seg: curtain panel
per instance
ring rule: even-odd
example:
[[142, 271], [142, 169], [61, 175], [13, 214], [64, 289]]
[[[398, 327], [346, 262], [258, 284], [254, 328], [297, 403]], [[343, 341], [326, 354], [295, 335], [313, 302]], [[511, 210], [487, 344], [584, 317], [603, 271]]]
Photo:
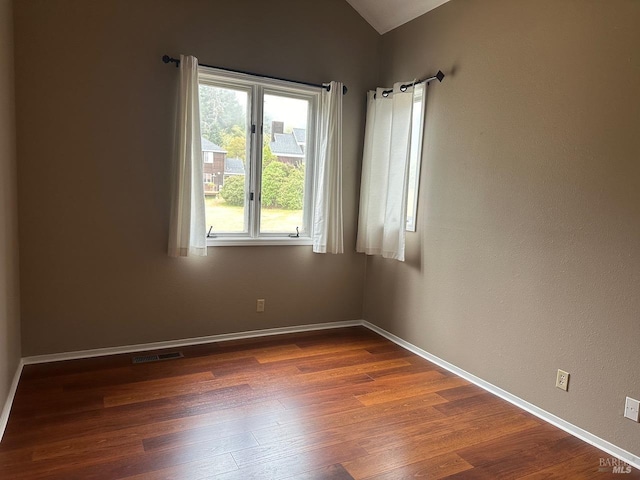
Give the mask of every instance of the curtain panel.
[[205, 211], [199, 105], [198, 61], [196, 57], [180, 55], [179, 85], [174, 156], [173, 161], [172, 192], [168, 255], [173, 257], [194, 255], [203, 256], [207, 255]]
[[379, 88], [374, 92], [368, 92], [368, 99], [362, 172], [359, 219], [356, 250], [359, 252], [404, 261], [405, 247], [406, 206], [414, 97], [414, 87], [409, 87], [401, 92], [402, 82], [395, 84], [391, 93], [387, 96], [383, 96], [384, 88]]
[[313, 232], [313, 253], [331, 253], [338, 254], [344, 252], [343, 237], [342, 180], [342, 108], [343, 86], [341, 82], [331, 81], [329, 92], [323, 89], [321, 98], [319, 127], [317, 176], [314, 207]]

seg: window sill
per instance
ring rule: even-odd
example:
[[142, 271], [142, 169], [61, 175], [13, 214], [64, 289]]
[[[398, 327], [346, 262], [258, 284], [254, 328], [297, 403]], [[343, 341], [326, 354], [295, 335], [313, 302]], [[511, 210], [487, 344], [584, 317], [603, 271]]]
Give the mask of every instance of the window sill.
[[207, 246], [291, 246], [310, 246], [314, 244], [310, 237], [299, 237], [295, 238], [285, 237], [274, 237], [252, 238], [230, 237], [207, 238]]

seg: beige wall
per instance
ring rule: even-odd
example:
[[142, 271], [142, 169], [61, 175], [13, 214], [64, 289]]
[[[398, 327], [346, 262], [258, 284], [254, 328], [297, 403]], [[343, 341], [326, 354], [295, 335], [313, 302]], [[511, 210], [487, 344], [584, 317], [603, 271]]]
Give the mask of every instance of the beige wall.
[[[364, 117], [364, 92], [376, 84], [380, 36], [343, 0], [323, 1], [321, 9], [313, 2], [290, 1], [112, 0], [98, 3], [84, 0], [24, 0], [16, 4], [16, 67], [19, 180], [23, 354], [40, 354], [284, 326], [362, 318], [364, 258], [353, 253]], [[175, 66], [162, 64], [160, 56], [194, 54], [204, 63], [312, 82], [340, 79], [350, 87], [345, 100], [344, 186], [346, 255], [313, 255], [310, 247], [222, 247], [211, 249], [209, 258], [172, 259], [166, 256], [169, 209], [170, 158], [177, 73]], [[255, 298], [266, 298], [266, 313], [255, 314]]]
[[[597, 1], [454, 0], [382, 37], [382, 79], [387, 84], [443, 70], [448, 78], [429, 90], [417, 234], [408, 234], [407, 263], [368, 258], [365, 318], [434, 354], [633, 453], [640, 454], [640, 425], [622, 418], [625, 396], [640, 398], [638, 356], [640, 341], [640, 16], [640, 2], [627, 0]], [[570, 390], [566, 393], [554, 387], [557, 368], [571, 372]]]
[[21, 355], [20, 337], [18, 283], [18, 253], [15, 137], [14, 91], [12, 5], [11, 0], [0, 0], [0, 412], [4, 406]]

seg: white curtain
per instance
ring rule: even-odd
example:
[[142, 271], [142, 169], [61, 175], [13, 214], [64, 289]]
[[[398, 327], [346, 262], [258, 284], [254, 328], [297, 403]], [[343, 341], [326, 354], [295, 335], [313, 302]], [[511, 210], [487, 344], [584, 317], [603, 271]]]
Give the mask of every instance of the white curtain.
[[180, 55], [179, 93], [176, 124], [175, 149], [173, 162], [172, 198], [168, 250], [168, 254], [173, 257], [195, 255], [203, 256], [207, 255], [202, 151], [200, 127], [199, 102], [198, 62], [196, 57]]
[[403, 93], [400, 88], [403, 83], [396, 83], [386, 98], [383, 94], [384, 88], [378, 88], [376, 92], [368, 92], [368, 100], [362, 173], [358, 232], [356, 250], [363, 253], [404, 261], [405, 245], [406, 205], [414, 96], [414, 87], [408, 87]]
[[329, 91], [323, 90], [321, 100], [320, 110], [319, 143], [316, 191], [313, 226], [313, 252], [320, 253], [344, 253], [343, 237], [342, 188], [342, 108], [343, 84], [339, 82], [331, 82]]

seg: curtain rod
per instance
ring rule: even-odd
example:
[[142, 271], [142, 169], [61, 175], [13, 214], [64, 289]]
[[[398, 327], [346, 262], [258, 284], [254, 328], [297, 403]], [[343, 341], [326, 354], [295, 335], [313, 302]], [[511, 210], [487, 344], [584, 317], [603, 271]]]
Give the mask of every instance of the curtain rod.
[[[400, 86], [400, 90], [404, 92], [410, 87], [422, 83], [428, 83], [437, 79], [440, 83], [444, 79], [445, 75], [439, 70], [436, 75], [427, 78], [422, 80], [418, 80], [414, 82], [408, 84], [404, 84]], [[394, 91], [391, 89], [389, 90], [384, 90], [382, 93], [383, 97], [386, 97]]]
[[[243, 74], [258, 77], [289, 82], [320, 88], [330, 91], [330, 85], [316, 84], [308, 82], [298, 81], [286, 79], [278, 77], [260, 74], [255, 73], [251, 72], [220, 67], [202, 64], [198, 64], [201, 66], [230, 72]], [[175, 63], [177, 68], [179, 66], [180, 60], [167, 55], [162, 56], [162, 61], [166, 64], [171, 63]], [[348, 91], [347, 87], [343, 85], [343, 95], [345, 95]]]

